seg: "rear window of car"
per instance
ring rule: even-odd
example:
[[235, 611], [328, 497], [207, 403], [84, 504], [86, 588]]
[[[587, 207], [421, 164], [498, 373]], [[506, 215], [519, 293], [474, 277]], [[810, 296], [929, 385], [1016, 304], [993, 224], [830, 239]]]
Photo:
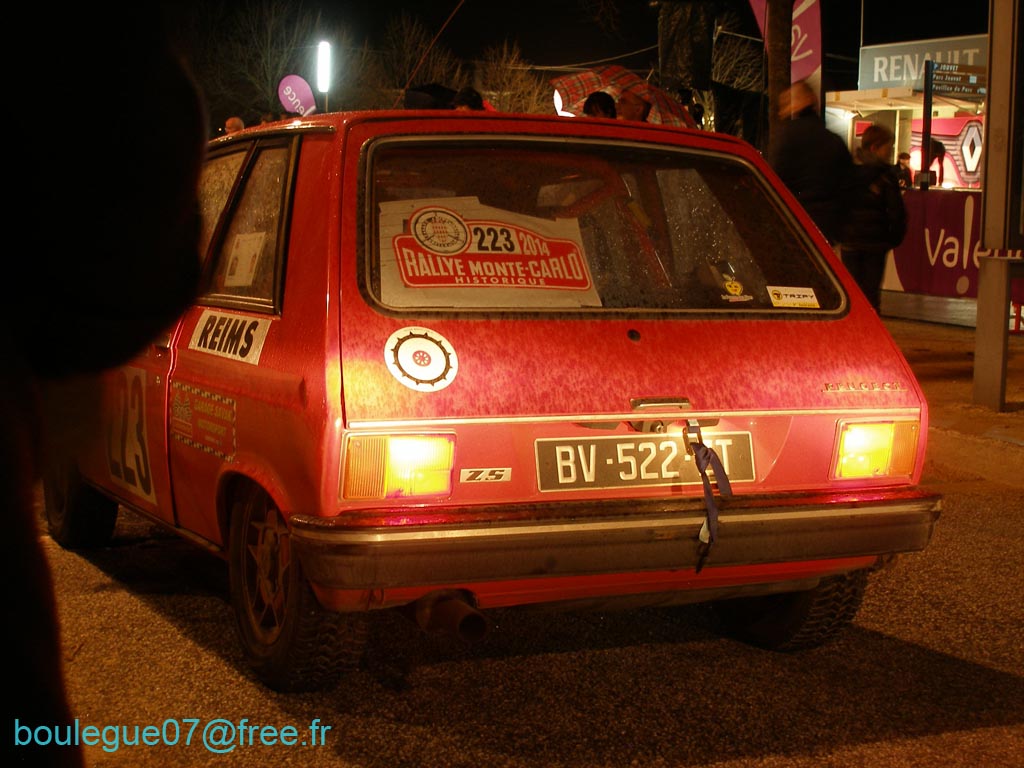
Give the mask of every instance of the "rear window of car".
[[494, 311], [702, 312], [808, 313], [837, 312], [845, 306], [837, 281], [814, 246], [753, 166], [726, 154], [623, 143], [513, 140], [483, 142], [461, 137], [456, 140], [383, 140], [372, 146], [366, 163], [371, 221], [367, 280], [370, 292], [382, 306], [395, 310]]

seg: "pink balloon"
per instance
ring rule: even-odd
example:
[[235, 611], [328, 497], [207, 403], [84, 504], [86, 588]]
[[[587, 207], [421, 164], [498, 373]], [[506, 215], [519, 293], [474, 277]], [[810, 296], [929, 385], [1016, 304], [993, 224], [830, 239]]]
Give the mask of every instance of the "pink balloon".
[[288, 112], [303, 115], [309, 115], [316, 111], [316, 102], [311, 87], [303, 78], [297, 75], [287, 75], [280, 81], [278, 91], [280, 102]]

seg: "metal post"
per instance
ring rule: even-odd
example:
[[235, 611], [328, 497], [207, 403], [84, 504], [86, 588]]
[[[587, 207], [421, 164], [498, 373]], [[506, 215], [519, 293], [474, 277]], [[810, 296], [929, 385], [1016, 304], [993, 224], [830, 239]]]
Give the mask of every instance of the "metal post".
[[919, 188], [927, 191], [931, 182], [931, 133], [933, 84], [934, 62], [926, 59], [924, 75], [924, 96], [921, 156], [921, 171], [919, 175]]
[[973, 402], [998, 411], [1003, 411], [1005, 407], [1006, 377], [1008, 355], [1009, 311], [1012, 278], [1024, 278], [1024, 260], [985, 256], [979, 258], [979, 275], [973, 381]]

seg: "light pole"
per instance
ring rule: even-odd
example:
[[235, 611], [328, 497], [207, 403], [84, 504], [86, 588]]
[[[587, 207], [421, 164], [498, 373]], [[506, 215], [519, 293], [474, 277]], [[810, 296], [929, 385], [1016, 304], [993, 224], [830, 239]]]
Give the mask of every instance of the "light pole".
[[325, 112], [329, 112], [329, 98], [328, 94], [330, 86], [331, 72], [331, 47], [329, 43], [325, 41], [321, 41], [318, 46], [317, 63], [317, 87], [318, 91], [324, 94]]

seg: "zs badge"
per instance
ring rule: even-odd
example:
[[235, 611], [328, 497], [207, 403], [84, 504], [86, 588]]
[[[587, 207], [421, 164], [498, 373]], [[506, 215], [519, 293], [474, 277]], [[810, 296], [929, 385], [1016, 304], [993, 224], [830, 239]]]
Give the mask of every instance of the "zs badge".
[[511, 467], [503, 468], [487, 468], [461, 469], [459, 479], [460, 483], [493, 482], [502, 482], [511, 480]]

